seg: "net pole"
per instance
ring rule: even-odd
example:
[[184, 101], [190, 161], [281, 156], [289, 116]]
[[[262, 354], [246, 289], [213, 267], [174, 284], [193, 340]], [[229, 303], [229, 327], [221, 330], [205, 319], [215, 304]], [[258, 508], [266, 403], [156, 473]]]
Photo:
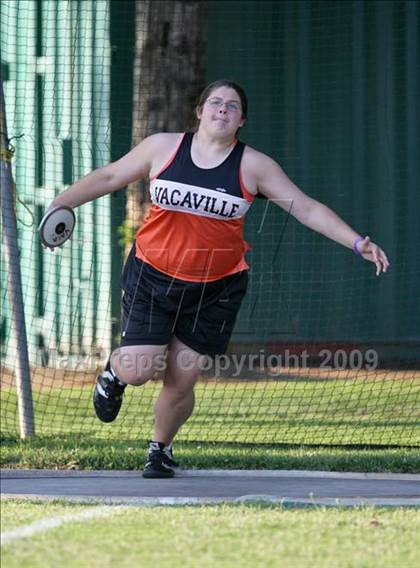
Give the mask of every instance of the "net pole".
[[7, 287], [11, 310], [11, 334], [17, 349], [16, 360], [16, 383], [20, 431], [20, 437], [24, 439], [35, 435], [33, 404], [27, 343], [20, 267], [18, 250], [17, 227], [13, 195], [13, 185], [11, 167], [11, 154], [8, 141], [3, 80], [0, 73], [0, 177], [2, 220], [2, 235], [5, 264], [7, 275]]

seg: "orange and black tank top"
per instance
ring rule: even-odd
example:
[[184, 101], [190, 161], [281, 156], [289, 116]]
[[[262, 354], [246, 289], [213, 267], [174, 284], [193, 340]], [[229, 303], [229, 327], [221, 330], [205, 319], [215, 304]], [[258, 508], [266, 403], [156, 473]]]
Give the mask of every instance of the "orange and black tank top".
[[246, 251], [250, 248], [243, 236], [244, 217], [254, 198], [245, 188], [241, 178], [240, 166], [245, 145], [238, 140], [224, 161], [216, 167], [208, 169], [200, 168], [193, 163], [191, 156], [193, 133], [184, 133], [173, 155], [158, 174], [151, 181], [150, 186], [151, 208], [136, 236], [136, 256], [163, 273], [182, 280], [197, 282], [213, 281], [249, 268], [244, 257]]

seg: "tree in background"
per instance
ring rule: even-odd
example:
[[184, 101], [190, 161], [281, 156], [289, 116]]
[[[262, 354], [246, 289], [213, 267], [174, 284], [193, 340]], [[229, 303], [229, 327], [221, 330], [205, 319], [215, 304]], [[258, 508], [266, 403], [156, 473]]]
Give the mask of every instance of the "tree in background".
[[[207, 42], [207, 2], [200, 0], [136, 0], [136, 36], [133, 81], [133, 121], [132, 142], [133, 146], [149, 135], [158, 132], [167, 131], [171, 132], [182, 131], [192, 125], [193, 118], [192, 110], [205, 83], [206, 46]], [[141, 224], [150, 207], [147, 180], [130, 184], [128, 188], [125, 225], [124, 230], [129, 238], [125, 239], [127, 253], [131, 245], [134, 233]]]

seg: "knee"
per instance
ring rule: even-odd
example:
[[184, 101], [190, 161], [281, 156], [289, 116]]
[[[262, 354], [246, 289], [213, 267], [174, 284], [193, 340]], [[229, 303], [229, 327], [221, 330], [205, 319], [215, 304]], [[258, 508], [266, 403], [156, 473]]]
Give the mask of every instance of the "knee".
[[188, 383], [178, 383], [173, 381], [169, 381], [165, 380], [164, 383], [163, 388], [170, 397], [174, 405], [182, 402], [191, 397], [194, 397], [194, 384]]
[[148, 362], [146, 357], [140, 357], [122, 356], [115, 351], [111, 358], [111, 365], [117, 377], [124, 383], [134, 386], [140, 386], [152, 379], [158, 378], [159, 373], [152, 361]]

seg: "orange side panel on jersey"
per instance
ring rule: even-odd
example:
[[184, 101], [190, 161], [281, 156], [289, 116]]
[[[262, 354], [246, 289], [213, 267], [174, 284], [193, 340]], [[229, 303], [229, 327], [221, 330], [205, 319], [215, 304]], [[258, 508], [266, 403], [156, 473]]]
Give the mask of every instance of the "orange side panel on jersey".
[[239, 181], [241, 189], [243, 196], [248, 202], [252, 203], [255, 197], [256, 196], [250, 193], [249, 193], [243, 181], [242, 172], [240, 168], [239, 173]]

